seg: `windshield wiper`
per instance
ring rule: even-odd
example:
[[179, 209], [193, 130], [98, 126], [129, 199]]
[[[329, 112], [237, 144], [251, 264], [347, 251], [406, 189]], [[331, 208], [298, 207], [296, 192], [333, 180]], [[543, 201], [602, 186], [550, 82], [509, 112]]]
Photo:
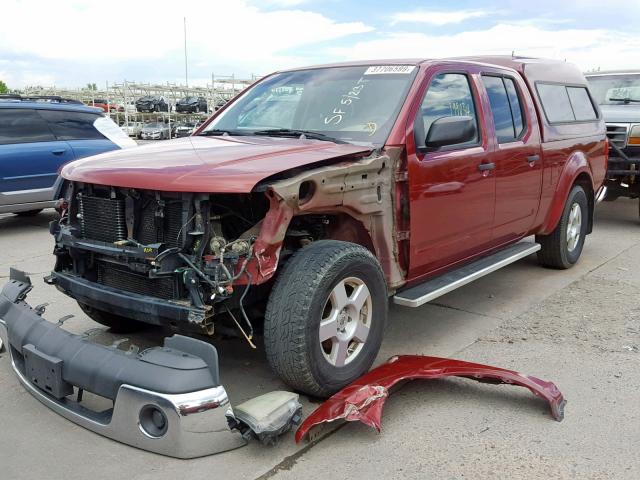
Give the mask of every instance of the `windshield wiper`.
[[247, 135], [250, 133], [235, 130], [215, 129], [210, 130], [206, 130], [198, 134], [198, 136], [220, 136], [224, 135], [235, 136], [240, 136]]
[[640, 99], [634, 99], [627, 97], [625, 98], [610, 98], [607, 100], [612, 101], [621, 101], [625, 103], [626, 104], [633, 102], [634, 103], [640, 103]]
[[277, 136], [292, 137], [307, 138], [325, 141], [330, 141], [339, 144], [345, 144], [349, 142], [317, 132], [306, 130], [296, 129], [278, 128], [276, 129], [259, 130], [253, 132], [254, 135]]

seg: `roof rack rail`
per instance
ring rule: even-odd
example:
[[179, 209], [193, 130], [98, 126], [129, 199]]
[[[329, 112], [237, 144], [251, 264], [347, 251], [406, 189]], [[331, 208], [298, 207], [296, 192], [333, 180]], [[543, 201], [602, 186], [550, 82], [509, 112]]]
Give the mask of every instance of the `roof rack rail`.
[[31, 101], [38, 102], [61, 103], [77, 104], [84, 105], [81, 101], [73, 99], [68, 98], [64, 98], [56, 95], [29, 95], [25, 96], [17, 94], [2, 94], [0, 97], [0, 101], [6, 100], [7, 101]]

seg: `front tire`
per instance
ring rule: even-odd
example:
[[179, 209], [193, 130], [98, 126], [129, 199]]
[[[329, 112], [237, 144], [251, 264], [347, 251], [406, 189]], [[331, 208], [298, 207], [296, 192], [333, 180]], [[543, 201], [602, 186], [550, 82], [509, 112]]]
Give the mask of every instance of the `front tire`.
[[570, 192], [564, 207], [560, 221], [554, 230], [548, 235], [537, 235], [535, 240], [543, 246], [537, 255], [539, 263], [546, 267], [561, 269], [567, 269], [573, 266], [578, 260], [581, 254], [586, 236], [589, 216], [589, 203], [584, 189], [580, 185], [575, 185]]
[[148, 325], [142, 322], [100, 310], [94, 308], [78, 301], [77, 303], [83, 312], [94, 321], [102, 325], [109, 327], [113, 333], [129, 333], [141, 330], [147, 328]]
[[269, 298], [265, 316], [264, 341], [268, 360], [273, 370], [294, 389], [316, 397], [327, 397], [360, 377], [370, 368], [380, 348], [387, 318], [388, 298], [385, 278], [377, 260], [367, 249], [352, 243], [330, 240], [323, 240], [311, 244], [295, 253], [284, 266], [277, 279]]

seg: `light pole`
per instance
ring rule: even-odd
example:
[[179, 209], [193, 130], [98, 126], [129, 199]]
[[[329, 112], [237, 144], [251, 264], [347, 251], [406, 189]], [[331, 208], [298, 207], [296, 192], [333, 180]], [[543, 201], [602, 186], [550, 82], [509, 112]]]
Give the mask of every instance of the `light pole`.
[[188, 86], [188, 77], [187, 56], [187, 40], [186, 21], [186, 17], [183, 17], [184, 25], [184, 49], [185, 69], [185, 81], [187, 88]]

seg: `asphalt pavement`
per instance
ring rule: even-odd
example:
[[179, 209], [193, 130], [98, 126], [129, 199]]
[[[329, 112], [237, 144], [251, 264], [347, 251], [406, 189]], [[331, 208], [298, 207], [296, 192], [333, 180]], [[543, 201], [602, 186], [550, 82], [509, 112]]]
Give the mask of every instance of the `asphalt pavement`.
[[[446, 479], [522, 478], [639, 479], [640, 463], [636, 455], [640, 444], [640, 311], [640, 228], [636, 202], [623, 199], [597, 206], [595, 232], [589, 236], [580, 263], [566, 272], [539, 268], [533, 255], [417, 309], [391, 307], [389, 325], [377, 363], [397, 354], [420, 354], [452, 357], [521, 371], [556, 383], [568, 401], [564, 422], [552, 421], [545, 403], [525, 390], [505, 385], [486, 385], [463, 379], [410, 382], [393, 394], [386, 404], [381, 435], [360, 424], [345, 424], [315, 444], [296, 445], [290, 432], [274, 448], [255, 443], [234, 451], [195, 460], [177, 460], [141, 451], [106, 439], [73, 424], [45, 408], [21, 387], [10, 369], [7, 353], [0, 354], [0, 479], [94, 479], [111, 478], [196, 479], [317, 478], [328, 475], [353, 478], [423, 478]], [[29, 297], [31, 304], [50, 303], [45, 316], [50, 322], [70, 313], [76, 315], [63, 326], [74, 333], [87, 333], [96, 341], [108, 344], [120, 338], [87, 318], [74, 302], [40, 280], [52, 269], [52, 242], [46, 226], [56, 213], [47, 210], [32, 219], [0, 214], [0, 282], [4, 282], [12, 265], [27, 271], [36, 285]], [[241, 339], [214, 340], [220, 354], [222, 379], [234, 404], [275, 389], [287, 389], [267, 367], [262, 348], [251, 350]], [[142, 347], [160, 343], [164, 332], [153, 329], [131, 337], [121, 347], [134, 343]], [[318, 405], [302, 397], [305, 415]]]

